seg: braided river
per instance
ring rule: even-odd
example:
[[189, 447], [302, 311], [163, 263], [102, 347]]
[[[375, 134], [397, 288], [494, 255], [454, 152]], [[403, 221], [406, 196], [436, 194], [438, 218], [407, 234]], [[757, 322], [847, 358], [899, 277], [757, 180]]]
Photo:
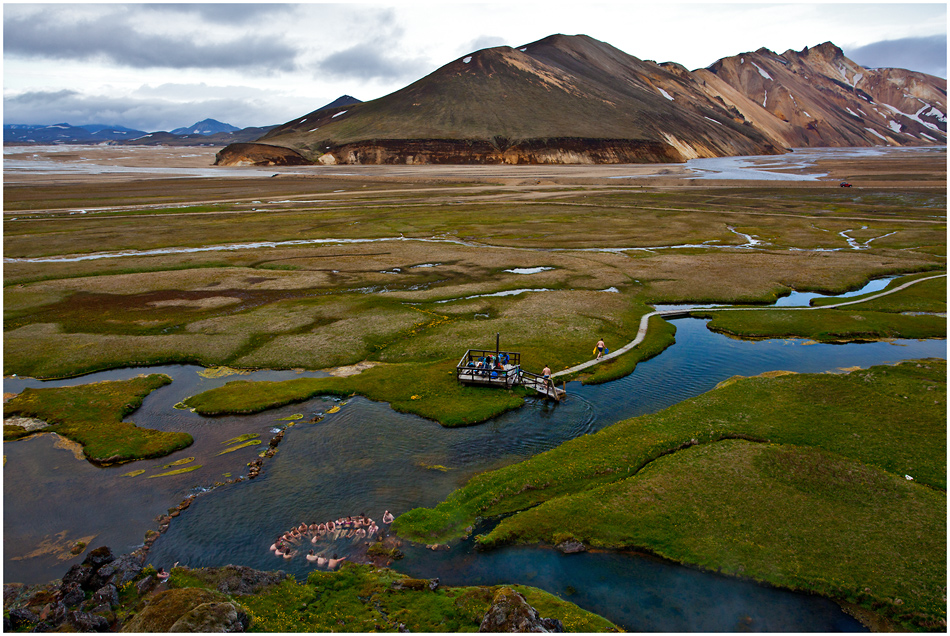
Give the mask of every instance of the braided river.
[[[654, 412], [709, 390], [734, 375], [750, 376], [773, 370], [828, 372], [927, 357], [946, 358], [946, 340], [909, 340], [831, 345], [788, 339], [749, 341], [732, 339], [709, 331], [701, 318], [675, 319], [676, 343], [655, 358], [640, 363], [630, 376], [602, 385], [567, 384], [568, 399], [560, 404], [532, 398], [521, 408], [477, 426], [453, 429], [357, 396], [346, 400], [319, 398], [253, 415], [207, 418], [173, 407], [183, 399], [239, 377], [204, 377], [203, 368], [181, 365], [114, 370], [66, 380], [43, 382], [25, 378], [4, 378], [4, 391], [16, 393], [27, 387], [50, 387], [129, 378], [142, 373], [166, 373], [174, 382], [152, 393], [129, 419], [142, 427], [190, 432], [196, 443], [165, 458], [106, 468], [92, 466], [56, 435], [42, 434], [4, 446], [4, 581], [43, 582], [61, 577], [72, 563], [63, 548], [83, 538], [91, 547], [108, 544], [117, 555], [141, 546], [145, 532], [156, 527], [155, 518], [190, 494], [201, 493], [151, 548], [147, 562], [166, 569], [177, 562], [192, 567], [238, 564], [266, 570], [285, 570], [301, 580], [316, 566], [301, 557], [277, 560], [268, 548], [278, 534], [303, 522], [312, 523], [363, 513], [379, 521], [385, 509], [399, 514], [413, 507], [435, 505], [476, 473], [514, 463], [627, 418]], [[537, 586], [608, 618], [628, 631], [864, 631], [863, 627], [828, 599], [780, 590], [638, 554], [607, 551], [568, 555], [544, 547], [509, 547], [480, 553], [464, 540], [439, 553], [404, 542], [405, 557], [392, 567], [415, 577], [439, 577], [444, 585], [518, 583]], [[246, 472], [246, 466], [265, 446], [252, 446], [222, 455], [223, 443], [236, 436], [257, 433], [264, 442], [281, 430], [286, 431], [278, 451], [255, 480], [214, 486]], [[260, 371], [239, 378], [254, 381], [324, 375], [320, 372]], [[171, 463], [191, 456], [200, 468], [189, 473], [152, 479]], [[346, 557], [347, 545], [332, 546]]]

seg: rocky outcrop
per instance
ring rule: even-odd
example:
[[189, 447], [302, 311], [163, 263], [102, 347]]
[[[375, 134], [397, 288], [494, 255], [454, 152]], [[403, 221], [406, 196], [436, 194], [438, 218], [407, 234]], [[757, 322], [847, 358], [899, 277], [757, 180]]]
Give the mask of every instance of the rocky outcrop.
[[586, 547], [582, 542], [572, 539], [563, 541], [555, 546], [557, 550], [565, 554], [573, 554], [587, 551]]
[[199, 605], [186, 613], [173, 623], [168, 631], [174, 633], [181, 632], [190, 633], [201, 632], [236, 633], [246, 631], [250, 623], [249, 616], [239, 607], [233, 603], [227, 602], [210, 602]]
[[402, 164], [413, 165], [436, 164], [607, 164], [630, 163], [663, 163], [680, 162], [684, 160], [680, 152], [668, 144], [641, 140], [613, 139], [551, 138], [525, 140], [510, 144], [506, 141], [452, 140], [443, 139], [373, 140], [329, 148], [317, 161], [324, 164]]
[[306, 165], [311, 163], [299, 153], [289, 148], [257, 143], [236, 143], [226, 147], [216, 154], [215, 165], [226, 166], [275, 166]]
[[272, 572], [265, 572], [242, 566], [229, 565], [224, 567], [212, 568], [198, 568], [190, 570], [190, 575], [217, 589], [221, 593], [233, 596], [255, 594], [286, 579], [288, 575], [282, 571]]
[[9, 610], [10, 628], [15, 630], [26, 627], [34, 631], [107, 631], [114, 628], [116, 619], [114, 611], [119, 604], [119, 588], [137, 578], [142, 573], [141, 555], [133, 553], [116, 558], [108, 547], [103, 546], [89, 552], [83, 562], [72, 566], [60, 580], [43, 585], [27, 586], [15, 583], [4, 584], [4, 607]]
[[176, 622], [190, 612], [202, 605], [227, 602], [227, 598], [222, 595], [199, 588], [185, 588], [181, 589], [170, 589], [157, 593], [142, 610], [122, 626], [121, 632], [169, 632]]
[[537, 633], [557, 633], [564, 632], [564, 625], [558, 619], [541, 618], [537, 610], [530, 606], [524, 597], [516, 591], [508, 587], [502, 587], [495, 595], [491, 606], [480, 624], [479, 632]]

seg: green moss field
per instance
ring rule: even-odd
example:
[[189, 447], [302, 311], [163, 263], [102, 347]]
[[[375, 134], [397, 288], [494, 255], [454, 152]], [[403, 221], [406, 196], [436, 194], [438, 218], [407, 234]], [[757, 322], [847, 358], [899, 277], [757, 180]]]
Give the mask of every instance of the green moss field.
[[737, 379], [656, 414], [624, 421], [515, 465], [477, 476], [434, 508], [417, 508], [399, 516], [392, 527], [402, 536], [427, 543], [459, 535], [478, 518], [504, 517], [492, 531], [476, 540], [486, 547], [513, 542], [555, 544], [571, 538], [599, 548], [636, 548], [685, 563], [786, 587], [818, 593], [865, 607], [908, 629], [935, 629], [945, 620], [946, 550], [946, 361], [929, 359], [838, 374], [797, 374]]

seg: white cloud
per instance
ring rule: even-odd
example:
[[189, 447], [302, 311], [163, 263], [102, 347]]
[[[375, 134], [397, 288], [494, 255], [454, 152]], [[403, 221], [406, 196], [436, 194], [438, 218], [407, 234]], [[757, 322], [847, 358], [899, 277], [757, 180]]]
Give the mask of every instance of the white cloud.
[[[691, 69], [707, 66], [720, 58], [766, 47], [779, 53], [833, 41], [847, 51], [877, 42], [946, 34], [946, 4], [699, 3], [611, 2], [550, 2], [400, 4], [324, 3], [285, 5], [253, 4], [4, 4], [4, 94], [6, 123], [53, 123], [80, 116], [114, 113], [123, 119], [107, 122], [136, 128], [184, 126], [209, 116], [239, 126], [282, 123], [347, 94], [365, 101], [385, 95], [472, 51], [499, 45], [521, 46], [556, 33], [589, 35], [641, 59], [678, 62]], [[68, 90], [47, 107], [37, 103], [33, 112], [23, 108], [29, 94], [57, 94]], [[42, 112], [52, 120], [31, 121]], [[54, 104], [65, 109], [57, 117]]]

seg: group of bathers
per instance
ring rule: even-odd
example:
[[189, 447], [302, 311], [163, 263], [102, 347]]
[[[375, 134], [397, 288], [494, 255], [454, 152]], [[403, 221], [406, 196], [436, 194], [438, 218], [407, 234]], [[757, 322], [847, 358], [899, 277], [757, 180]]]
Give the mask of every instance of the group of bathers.
[[[325, 541], [332, 542], [342, 539], [350, 539], [352, 543], [362, 539], [372, 539], [380, 530], [376, 522], [362, 514], [354, 517], [347, 516], [333, 521], [308, 525], [304, 523], [280, 535], [270, 547], [275, 556], [290, 559], [297, 555], [303, 548], [300, 544], [304, 544], [308, 538], [313, 545]], [[307, 561], [315, 563], [319, 567], [337, 568], [346, 557], [339, 557], [335, 552], [331, 558], [324, 556], [324, 550], [317, 555], [312, 548], [306, 556]]]
[[492, 356], [482, 357], [477, 360], [470, 360], [466, 366], [474, 369], [473, 374], [486, 376], [491, 374], [491, 377], [498, 377], [499, 373], [504, 373], [508, 368], [509, 362], [509, 358], [507, 354], [501, 354], [498, 356]]

